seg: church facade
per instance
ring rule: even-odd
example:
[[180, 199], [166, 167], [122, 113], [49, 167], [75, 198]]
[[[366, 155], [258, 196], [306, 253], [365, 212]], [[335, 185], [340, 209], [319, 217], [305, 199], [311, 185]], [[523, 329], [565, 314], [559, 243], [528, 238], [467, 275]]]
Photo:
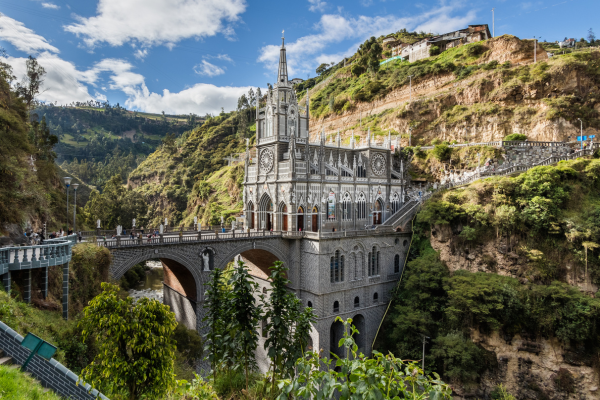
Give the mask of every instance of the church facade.
[[299, 107], [293, 85], [288, 79], [285, 47], [282, 39], [277, 81], [268, 91], [265, 107], [257, 107], [256, 153], [252, 154], [248, 148], [245, 156], [244, 213], [246, 227], [253, 230], [298, 232], [297, 258], [289, 268], [290, 286], [305, 305], [313, 307], [318, 318], [312, 337], [313, 346], [318, 349], [337, 351], [337, 342], [343, 333], [341, 323], [335, 323], [335, 317], [352, 318], [360, 333], [357, 341], [362, 351], [368, 354], [393, 289], [401, 275], [410, 241], [410, 233], [394, 231], [384, 223], [401, 208], [407, 194], [407, 176], [403, 163], [394, 151], [399, 147], [389, 136], [377, 144], [371, 135], [358, 142], [353, 135], [343, 144], [339, 133], [327, 141], [324, 132], [312, 140], [309, 136], [309, 100], [304, 110]]

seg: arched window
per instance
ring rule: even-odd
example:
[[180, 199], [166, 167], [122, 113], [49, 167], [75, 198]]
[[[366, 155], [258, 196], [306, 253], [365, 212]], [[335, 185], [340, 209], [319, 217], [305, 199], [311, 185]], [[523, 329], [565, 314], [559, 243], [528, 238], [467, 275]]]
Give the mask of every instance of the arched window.
[[378, 294], [376, 291], [373, 295], [373, 303], [378, 303]]
[[408, 245], [408, 241], [405, 239], [403, 242], [403, 246], [406, 247]]
[[339, 312], [339, 302], [337, 301], [335, 301], [333, 305], [333, 312]]
[[304, 209], [301, 205], [297, 210], [297, 230], [299, 231], [303, 231], [304, 229]]
[[312, 210], [312, 225], [311, 227], [313, 232], [318, 232], [319, 230], [319, 212], [318, 207], [314, 206]]
[[372, 250], [369, 254], [368, 259], [369, 257], [368, 264], [369, 262], [368, 271], [369, 276], [374, 276], [379, 275], [379, 266], [380, 253], [376, 246], [372, 246]]
[[367, 215], [366, 208], [366, 199], [365, 194], [361, 192], [358, 196], [357, 203], [357, 219], [362, 220], [366, 219]]
[[268, 320], [265, 319], [261, 320], [261, 325], [262, 337], [265, 338], [268, 336], [267, 321]]
[[312, 308], [313, 306], [311, 301], [308, 301], [307, 304], [308, 307]]
[[372, 276], [372, 254], [370, 251], [368, 254], [368, 276]]
[[334, 254], [330, 259], [330, 282], [332, 283], [337, 282], [344, 281], [344, 256], [340, 256], [340, 251], [336, 250]]
[[373, 207], [373, 225], [377, 225], [381, 224], [383, 219], [382, 217], [383, 209], [383, 205], [381, 201], [381, 199], [377, 199], [374, 204]]
[[270, 197], [266, 194], [262, 196], [262, 197], [259, 203], [259, 208], [258, 212], [259, 216], [259, 229], [267, 230], [271, 230], [273, 227], [272, 223], [273, 221], [273, 204]]
[[400, 198], [400, 196], [396, 192], [392, 195], [391, 204], [392, 214], [397, 213], [395, 212], [399, 211], [401, 203]]
[[262, 290], [263, 294], [267, 294], [267, 288], [265, 287], [264, 286]]
[[288, 213], [287, 206], [285, 203], [281, 203], [279, 209], [279, 221], [280, 219], [279, 225], [281, 230], [283, 231], [287, 231], [288, 229]]
[[352, 214], [352, 201], [350, 196], [348, 192], [343, 196], [342, 201], [342, 219], [345, 221], [349, 221], [353, 219]]
[[247, 221], [249, 230], [250, 229], [254, 229], [255, 224], [254, 217], [254, 206], [252, 202], [250, 201], [247, 206], [247, 210], [248, 216]]
[[358, 296], [354, 298], [354, 308], [359, 308], [360, 306], [360, 300]]
[[397, 253], [394, 258], [394, 273], [399, 273], [400, 271], [400, 257]]

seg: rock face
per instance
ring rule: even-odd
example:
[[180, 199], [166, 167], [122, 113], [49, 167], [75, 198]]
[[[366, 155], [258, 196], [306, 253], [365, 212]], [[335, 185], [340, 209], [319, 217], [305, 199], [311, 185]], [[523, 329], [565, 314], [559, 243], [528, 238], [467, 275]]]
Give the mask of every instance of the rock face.
[[[483, 64], [492, 61], [502, 63], [509, 61], [513, 67], [509, 73], [501, 68], [478, 72], [473, 76], [460, 80], [452, 73], [413, 80], [411, 89], [406, 85], [391, 91], [385, 96], [369, 103], [355, 102], [350, 110], [339, 114], [331, 114], [321, 119], [311, 119], [310, 134], [313, 139], [323, 130], [327, 133], [341, 131], [343, 136], [349, 137], [352, 132], [356, 135], [366, 135], [360, 127], [360, 120], [391, 110], [378, 123], [380, 129], [404, 133], [409, 133], [409, 126], [413, 127], [413, 146], [420, 138], [426, 144], [435, 138], [450, 141], [485, 142], [499, 140], [512, 133], [526, 133], [531, 141], [568, 141], [580, 134], [580, 127], [575, 117], [565, 118], [563, 111], [566, 103], [584, 107], [585, 98], [588, 94], [600, 91], [600, 87], [593, 76], [587, 73], [583, 65], [576, 67], [561, 64], [558, 60], [551, 60], [546, 67], [533, 67], [533, 42], [506, 35], [486, 41], [485, 45], [488, 49], [479, 61]], [[600, 134], [597, 124], [590, 121], [584, 128], [584, 135]], [[538, 65], [548, 60], [546, 51], [538, 43], [537, 52]], [[552, 99], [560, 99], [563, 105], [555, 105], [560, 112], [549, 113], [552, 108], [547, 101]], [[593, 118], [597, 120], [600, 104], [591, 104]]]
[[[563, 400], [572, 399], [600, 399], [599, 385], [600, 377], [591, 355], [580, 349], [571, 347], [553, 338], [533, 337], [524, 332], [513, 336], [500, 332], [485, 333], [472, 329], [470, 334], [472, 341], [495, 355], [498, 365], [484, 374], [479, 385], [472, 388], [454, 387], [459, 398], [488, 398], [497, 385], [502, 384], [519, 400], [532, 399]], [[430, 240], [432, 247], [436, 250], [451, 272], [459, 270], [494, 273], [519, 279], [522, 284], [529, 283], [525, 273], [527, 262], [514, 251], [519, 245], [513, 242], [508, 246], [505, 238], [495, 239], [475, 248], [456, 247], [452, 239], [461, 232], [462, 227], [445, 225], [432, 227]], [[599, 288], [586, 282], [583, 275], [568, 279], [570, 284], [595, 293]]]

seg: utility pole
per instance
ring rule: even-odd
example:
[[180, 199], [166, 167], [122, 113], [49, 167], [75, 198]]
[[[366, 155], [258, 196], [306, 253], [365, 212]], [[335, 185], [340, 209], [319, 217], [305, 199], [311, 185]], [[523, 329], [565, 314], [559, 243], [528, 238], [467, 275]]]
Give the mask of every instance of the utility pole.
[[580, 122], [580, 132], [581, 146], [582, 151], [583, 149], [583, 137], [582, 122], [581, 118], [578, 118], [578, 119]]
[[423, 348], [422, 363], [423, 375], [425, 375], [425, 347], [428, 339], [430, 339], [431, 338], [424, 335], [423, 336]]
[[492, 20], [493, 24], [492, 37], [495, 37], [495, 23], [494, 12], [495, 8], [492, 8], [492, 16], [493, 22]]

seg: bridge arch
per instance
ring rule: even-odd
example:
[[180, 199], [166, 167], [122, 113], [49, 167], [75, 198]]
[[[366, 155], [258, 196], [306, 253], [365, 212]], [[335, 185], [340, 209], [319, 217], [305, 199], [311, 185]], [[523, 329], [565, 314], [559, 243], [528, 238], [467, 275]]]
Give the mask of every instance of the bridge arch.
[[218, 260], [215, 263], [215, 268], [224, 269], [230, 261], [234, 259], [238, 254], [247, 259], [260, 268], [262, 272], [269, 276], [270, 274], [269, 267], [276, 261], [282, 261], [288, 269], [292, 269], [291, 260], [288, 253], [280, 246], [281, 242], [271, 243], [269, 239], [261, 239], [261, 240], [241, 242], [227, 251], [217, 255]]

